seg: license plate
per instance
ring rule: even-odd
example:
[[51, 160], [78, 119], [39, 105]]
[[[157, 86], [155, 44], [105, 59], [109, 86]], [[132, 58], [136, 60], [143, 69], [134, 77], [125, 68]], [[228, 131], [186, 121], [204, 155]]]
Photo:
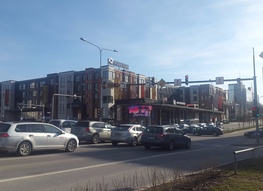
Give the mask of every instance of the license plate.
[[156, 138], [154, 137], [148, 137], [148, 139], [153, 140]]

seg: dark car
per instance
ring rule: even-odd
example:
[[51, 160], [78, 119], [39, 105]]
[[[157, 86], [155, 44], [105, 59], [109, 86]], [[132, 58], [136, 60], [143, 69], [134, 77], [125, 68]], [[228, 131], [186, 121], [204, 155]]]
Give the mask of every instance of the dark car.
[[[244, 133], [244, 136], [252, 138], [255, 138], [257, 134], [257, 131], [255, 130], [253, 131], [248, 131]], [[260, 128], [259, 129], [259, 137], [263, 137], [263, 127], [262, 127]]]
[[209, 135], [218, 136], [223, 134], [223, 130], [221, 128], [213, 126], [212, 124], [211, 126], [203, 127], [198, 128], [193, 131], [193, 134], [198, 136], [199, 134], [199, 136], [204, 135]]
[[145, 130], [142, 135], [141, 142], [142, 145], [144, 145], [145, 149], [149, 149], [153, 146], [156, 146], [164, 148], [169, 150], [173, 150], [175, 147], [179, 147], [190, 148], [191, 146], [191, 138], [178, 128], [171, 126], [147, 126]]

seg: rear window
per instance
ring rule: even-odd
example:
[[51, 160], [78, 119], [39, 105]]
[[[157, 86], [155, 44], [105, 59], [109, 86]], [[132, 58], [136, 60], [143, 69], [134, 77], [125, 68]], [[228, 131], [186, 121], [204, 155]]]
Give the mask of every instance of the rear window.
[[50, 121], [49, 123], [58, 127], [60, 126], [60, 122], [58, 121]]
[[159, 133], [157, 134], [162, 133], [163, 133], [163, 128], [161, 127], [147, 127], [145, 131], [145, 132], [154, 133]]
[[133, 126], [118, 126], [114, 129], [121, 131], [126, 131], [131, 127]]
[[78, 122], [73, 126], [76, 127], [89, 127], [90, 123], [88, 122]]
[[10, 124], [0, 123], [0, 132], [7, 132], [11, 125]]

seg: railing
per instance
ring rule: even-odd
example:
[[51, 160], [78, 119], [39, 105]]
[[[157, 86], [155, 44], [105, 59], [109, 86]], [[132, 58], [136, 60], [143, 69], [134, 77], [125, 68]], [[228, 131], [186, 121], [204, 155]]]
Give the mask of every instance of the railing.
[[234, 166], [235, 176], [237, 173], [237, 156], [238, 154], [251, 151], [252, 153], [252, 157], [254, 160], [255, 155], [254, 151], [258, 149], [262, 149], [263, 147], [263, 146], [260, 146], [258, 147], [245, 149], [236, 151], [233, 152], [234, 156]]

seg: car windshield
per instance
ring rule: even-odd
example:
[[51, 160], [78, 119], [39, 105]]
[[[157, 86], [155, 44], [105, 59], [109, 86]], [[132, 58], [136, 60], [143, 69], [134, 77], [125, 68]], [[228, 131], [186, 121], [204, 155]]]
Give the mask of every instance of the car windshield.
[[11, 125], [10, 124], [0, 123], [0, 132], [7, 132], [9, 128]]
[[114, 129], [121, 131], [126, 131], [132, 126], [118, 126]]
[[147, 127], [145, 131], [145, 132], [154, 133], [162, 133], [163, 132], [163, 128], [161, 127]]

